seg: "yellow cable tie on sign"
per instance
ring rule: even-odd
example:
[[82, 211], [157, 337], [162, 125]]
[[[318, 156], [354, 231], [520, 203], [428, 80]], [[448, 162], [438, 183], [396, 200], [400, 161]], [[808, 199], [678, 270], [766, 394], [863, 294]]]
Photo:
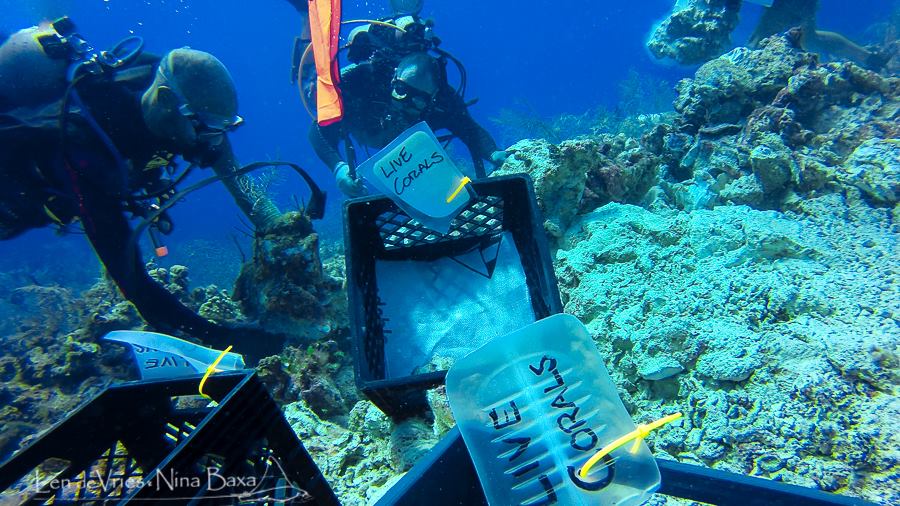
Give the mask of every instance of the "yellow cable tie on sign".
[[682, 413], [678, 412], [648, 424], [641, 424], [633, 431], [615, 440], [603, 448], [586, 462], [579, 472], [580, 478], [586, 478], [592, 467], [604, 457], [613, 451], [631, 441], [635, 441], [630, 450], [632, 454], [637, 452], [643, 439], [653, 430], [657, 429], [664, 425], [674, 421], [682, 417]]
[[203, 388], [205, 383], [210, 376], [216, 371], [216, 367], [221, 361], [230, 351], [234, 347], [230, 345], [215, 359], [213, 363], [208, 366], [205, 373], [200, 382], [199, 387], [199, 391], [200, 395], [211, 400], [213, 399], [208, 395], [203, 392]]
[[458, 186], [450, 196], [446, 199], [446, 203], [451, 203], [459, 194], [467, 184], [471, 182], [471, 179], [466, 175], [461, 181]]

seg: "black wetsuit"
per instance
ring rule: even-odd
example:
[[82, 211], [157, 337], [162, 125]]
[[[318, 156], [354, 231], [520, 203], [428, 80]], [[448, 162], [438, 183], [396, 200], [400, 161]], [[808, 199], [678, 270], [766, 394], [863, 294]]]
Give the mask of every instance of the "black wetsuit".
[[[147, 169], [149, 161], [159, 154], [175, 152], [174, 148], [150, 132], [143, 120], [140, 101], [142, 94], [152, 83], [159, 59], [147, 56], [119, 75], [127, 78], [84, 79], [77, 87], [78, 95], [91, 116], [110, 139], [116, 149], [110, 149], [76, 105], [70, 106], [65, 137], [61, 135], [59, 113], [62, 101], [45, 107], [45, 113], [22, 118], [23, 110], [0, 111], [0, 169], [4, 182], [0, 187], [0, 239], [11, 238], [29, 229], [79, 219], [96, 253], [126, 299], [132, 302], [147, 322], [163, 331], [180, 330], [218, 348], [233, 344], [241, 351], [240, 342], [255, 332], [252, 328], [235, 329], [213, 324], [187, 308], [147, 274], [139, 249], [131, 242], [132, 230], [127, 216], [126, 199], [137, 190], [159, 184], [161, 167]], [[268, 335], [263, 339], [255, 339], [249, 352], [262, 356], [279, 352], [282, 343]], [[199, 157], [203, 153], [191, 153], [190, 157]]]
[[819, 0], [775, 0], [772, 6], [765, 10], [752, 35], [749, 44], [752, 48], [757, 46], [761, 40], [772, 35], [782, 33], [796, 27], [812, 32], [816, 31], [816, 15], [819, 5]]
[[466, 145], [476, 165], [479, 177], [483, 177], [483, 161], [490, 159], [491, 154], [497, 150], [497, 146], [491, 135], [471, 117], [463, 100], [444, 79], [432, 104], [420, 114], [403, 108], [402, 104], [393, 98], [391, 84], [395, 69], [395, 61], [375, 58], [342, 69], [340, 86], [344, 104], [344, 117], [340, 122], [324, 127], [314, 124], [310, 131], [310, 141], [319, 158], [333, 170], [343, 158], [338, 150], [339, 142], [349, 135], [363, 145], [381, 149], [406, 129], [421, 121], [426, 121], [433, 131], [446, 129]]

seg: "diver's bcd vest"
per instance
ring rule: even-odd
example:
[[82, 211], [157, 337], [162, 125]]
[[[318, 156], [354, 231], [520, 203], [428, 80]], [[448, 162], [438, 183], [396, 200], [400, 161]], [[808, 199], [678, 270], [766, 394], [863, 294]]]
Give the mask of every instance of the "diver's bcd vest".
[[[136, 38], [125, 39], [111, 50], [97, 52], [75, 32], [74, 24], [66, 17], [51, 24], [49, 29], [30, 28], [16, 33], [0, 47], [0, 76], [10, 76], [0, 88], [0, 146], [15, 146], [28, 139], [38, 137], [59, 145], [65, 159], [66, 144], [74, 135], [80, 138], [86, 134], [71, 124], [72, 117], [80, 118], [79, 127], [88, 129], [109, 151], [114, 159], [123, 160], [118, 150], [78, 97], [77, 86], [96, 84], [131, 85], [151, 80], [159, 58], [149, 56], [142, 62], [137, 61], [143, 53], [142, 41]], [[7, 180], [26, 185], [20, 192], [25, 198], [44, 200], [28, 207], [41, 209], [50, 222], [63, 226], [71, 222], [77, 213], [77, 208], [61, 195], [56, 195], [52, 188], [60, 183], [61, 177], [50, 167], [28, 169], [22, 163], [31, 166], [35, 163], [23, 160], [18, 164], [12, 156], [0, 168], [0, 173], [17, 172], [13, 175], [7, 174]], [[172, 155], [149, 156], [149, 165], [132, 172], [144, 182], [160, 176], [163, 168], [172, 165]], [[10, 229], [29, 228], [38, 224], [35, 217], [29, 218], [21, 213], [0, 213], [0, 228]], [[25, 178], [20, 173], [24, 170], [37, 176]], [[28, 223], [6, 223], [7, 218]], [[37, 72], [36, 79], [22, 79]]]

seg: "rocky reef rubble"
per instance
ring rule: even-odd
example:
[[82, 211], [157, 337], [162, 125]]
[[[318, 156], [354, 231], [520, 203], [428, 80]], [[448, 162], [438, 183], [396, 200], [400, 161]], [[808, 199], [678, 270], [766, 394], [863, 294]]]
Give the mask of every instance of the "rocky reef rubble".
[[597, 136], [569, 140], [556, 145], [542, 139], [521, 141], [508, 148], [510, 156], [503, 166], [494, 171], [493, 176], [521, 173], [529, 173], [535, 181], [536, 197], [545, 217], [544, 228], [549, 237], [555, 241], [560, 240], [578, 214], [610, 202], [640, 203], [650, 188], [656, 183], [659, 163], [659, 157], [643, 147], [639, 141], [624, 135], [601, 134]]
[[659, 456], [800, 484], [889, 504], [900, 502], [900, 441], [892, 427], [900, 412], [900, 267], [897, 262], [898, 226], [900, 79], [844, 62], [821, 63], [788, 35], [766, 38], [757, 49], [738, 48], [700, 67], [694, 78], [679, 83], [674, 115], [638, 139], [612, 136], [584, 137], [555, 145], [538, 139], [518, 142], [500, 173], [531, 173], [556, 253], [555, 265], [566, 310], [588, 324], [631, 413], [642, 422], [679, 410], [687, 415], [682, 425], [656, 434], [649, 440]]
[[[652, 210], [612, 203], [585, 215], [570, 229], [556, 259], [566, 311], [579, 317], [591, 329], [631, 412], [644, 421], [678, 410], [688, 415], [683, 427], [659, 434], [655, 449], [685, 461], [878, 499], [897, 498], [898, 491], [889, 483], [897, 477], [898, 440], [888, 428], [900, 405], [895, 393], [900, 375], [898, 336], [897, 264], [891, 253], [897, 246], [888, 212], [872, 212], [864, 202], [833, 194], [806, 201], [806, 214], [754, 210], [743, 205], [688, 212]], [[847, 213], [858, 216], [845, 222]]]
[[285, 414], [343, 504], [353, 505], [371, 504], [387, 491], [409, 468], [432, 448], [442, 434], [436, 434], [430, 421], [416, 418], [395, 424], [369, 401], [360, 401], [355, 404], [347, 417], [336, 421], [321, 418], [300, 401], [285, 406]]

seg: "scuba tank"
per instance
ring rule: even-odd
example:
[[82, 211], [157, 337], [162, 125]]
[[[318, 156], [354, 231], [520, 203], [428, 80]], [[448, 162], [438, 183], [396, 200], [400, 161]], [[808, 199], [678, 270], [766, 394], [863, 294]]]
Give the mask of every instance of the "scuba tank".
[[[49, 60], [64, 62], [68, 65], [59, 121], [59, 128], [63, 153], [66, 157], [70, 115], [77, 111], [77, 115], [89, 128], [115, 162], [117, 172], [123, 176], [129, 173], [128, 164], [120, 151], [104, 129], [100, 126], [82, 100], [78, 92], [79, 84], [96, 79], [115, 79], [117, 73], [131, 66], [143, 53], [144, 42], [140, 37], [132, 36], [125, 38], [108, 50], [97, 50], [78, 33], [76, 26], [67, 16], [50, 23], [50, 28], [35, 38]], [[126, 196], [125, 207], [135, 217], [144, 218], [162, 205], [165, 199], [177, 190], [172, 186], [152, 199], [144, 191]], [[168, 235], [173, 229], [172, 220], [162, 212], [151, 225], [149, 233], [157, 256], [164, 256], [169, 252], [161, 242], [160, 234]], [[165, 186], [166, 180], [160, 179], [152, 185], [158, 187]]]

